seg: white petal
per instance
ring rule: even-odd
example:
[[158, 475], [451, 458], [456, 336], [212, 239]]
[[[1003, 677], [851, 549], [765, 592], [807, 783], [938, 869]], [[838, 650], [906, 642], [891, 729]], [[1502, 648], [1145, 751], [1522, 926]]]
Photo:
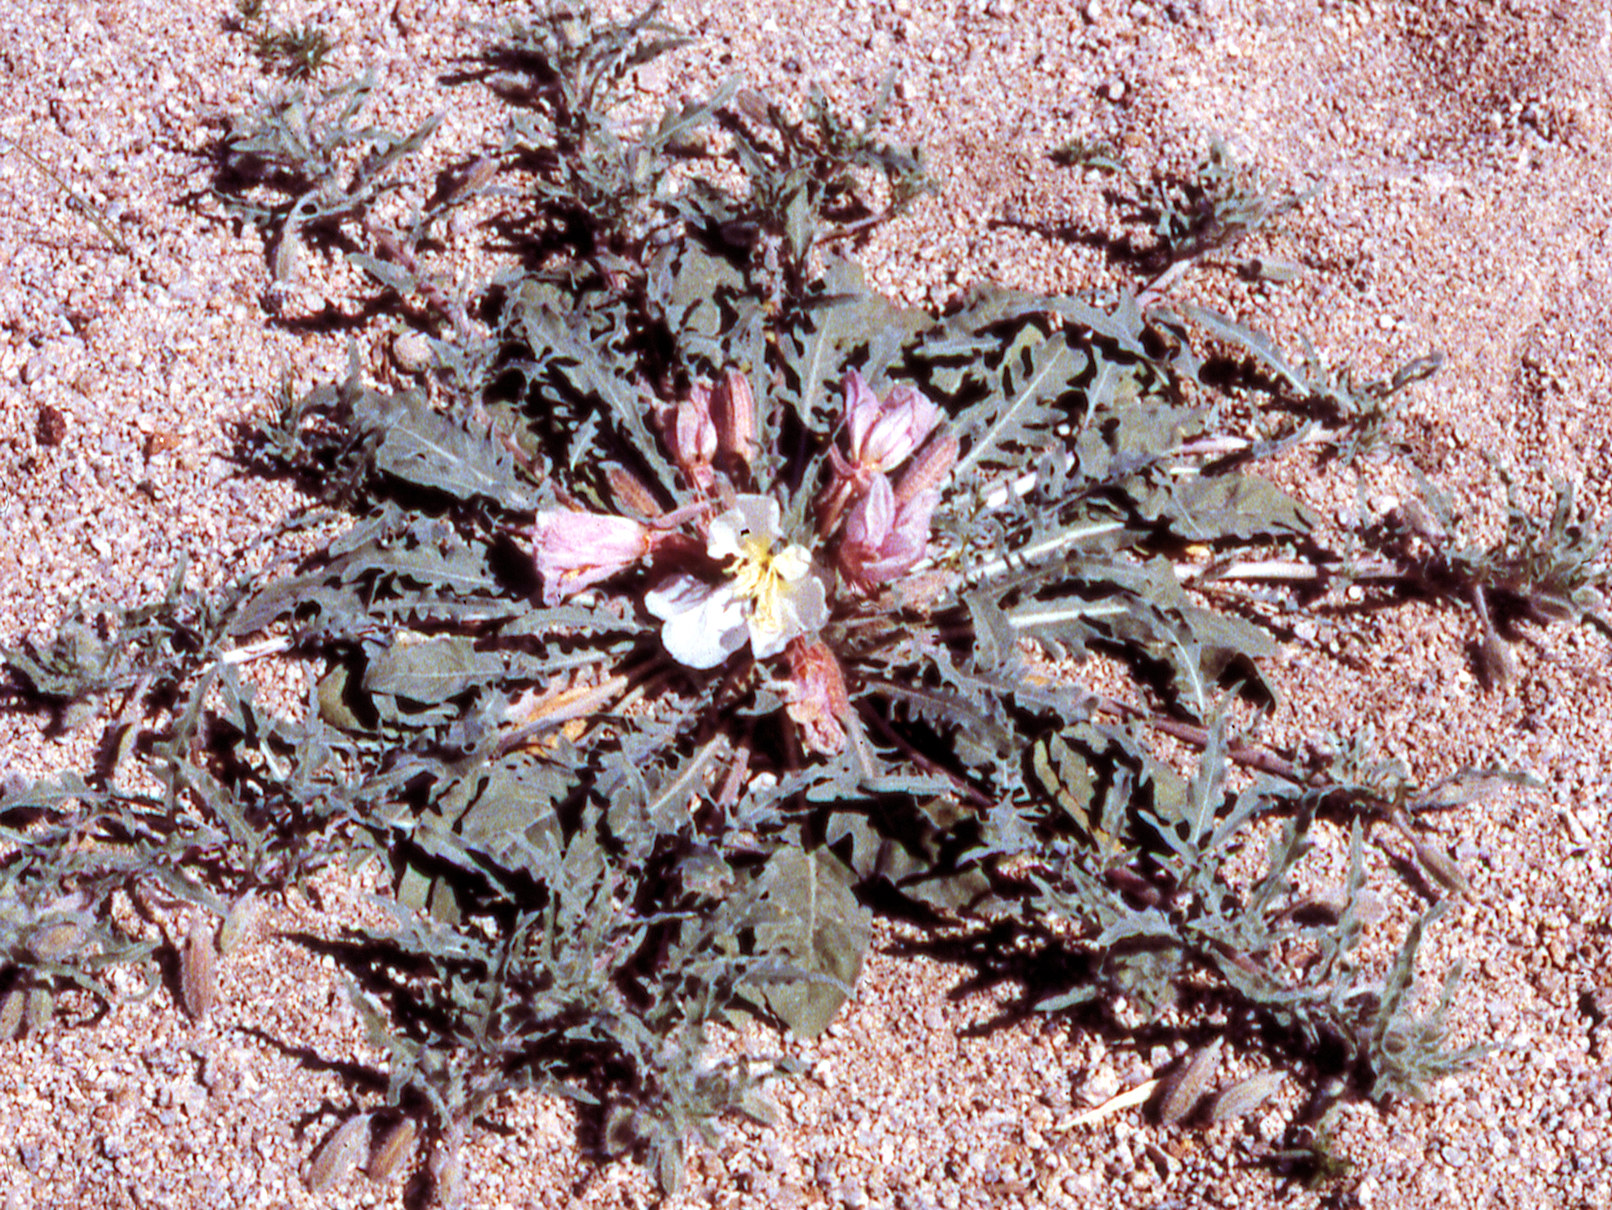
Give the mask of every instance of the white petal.
[[782, 584], [778, 593], [777, 608], [771, 613], [777, 627], [760, 624], [760, 614], [753, 614], [750, 619], [749, 636], [754, 655], [759, 660], [781, 652], [791, 639], [804, 634], [817, 632], [827, 622], [826, 590], [822, 580], [815, 576], [808, 576], [803, 579]]
[[731, 585], [716, 587], [690, 576], [677, 575], [646, 596], [645, 603], [651, 613], [664, 619], [662, 641], [668, 653], [685, 666], [704, 669], [715, 667], [743, 646], [748, 638], [746, 603], [737, 598]]
[[791, 545], [774, 556], [772, 567], [786, 582], [800, 581], [811, 570], [811, 554], [804, 546]]
[[781, 537], [781, 507], [777, 500], [769, 496], [749, 494], [736, 497], [734, 506], [711, 521], [707, 538], [707, 552], [712, 558], [720, 559], [743, 554], [745, 536], [762, 537], [771, 540]]
[[665, 619], [681, 613], [693, 607], [713, 590], [712, 586], [692, 576], [684, 574], [673, 574], [646, 594], [644, 599], [645, 607], [655, 617]]
[[736, 500], [735, 511], [743, 515], [745, 528], [754, 535], [776, 539], [782, 536], [781, 523], [781, 506], [774, 497], [759, 495], [740, 495]]
[[711, 520], [707, 538], [707, 552], [712, 558], [720, 560], [739, 554], [745, 523], [743, 515], [736, 509], [731, 509]]

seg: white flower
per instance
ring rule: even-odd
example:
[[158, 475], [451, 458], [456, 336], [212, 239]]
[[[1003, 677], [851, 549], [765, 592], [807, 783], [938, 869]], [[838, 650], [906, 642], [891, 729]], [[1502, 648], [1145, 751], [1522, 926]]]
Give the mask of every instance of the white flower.
[[673, 575], [645, 597], [646, 609], [663, 620], [662, 639], [667, 651], [681, 663], [694, 668], [713, 668], [749, 643], [757, 660], [778, 654], [792, 638], [818, 631], [827, 620], [826, 589], [821, 579], [813, 574], [810, 552], [797, 544], [774, 550], [775, 542], [782, 537], [780, 505], [769, 496], [739, 495], [734, 507], [711, 521], [706, 550], [713, 559], [730, 561], [727, 579], [714, 585], [682, 573]]

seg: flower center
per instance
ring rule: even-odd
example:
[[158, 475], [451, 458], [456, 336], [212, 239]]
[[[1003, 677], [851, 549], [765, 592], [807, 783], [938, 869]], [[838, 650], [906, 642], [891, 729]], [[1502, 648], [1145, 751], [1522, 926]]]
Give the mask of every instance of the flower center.
[[764, 629], [774, 629], [780, 624], [781, 590], [783, 581], [787, 578], [785, 564], [789, 564], [788, 551], [774, 554], [770, 540], [766, 536], [750, 534], [741, 541], [733, 574], [735, 592], [751, 601], [755, 619]]

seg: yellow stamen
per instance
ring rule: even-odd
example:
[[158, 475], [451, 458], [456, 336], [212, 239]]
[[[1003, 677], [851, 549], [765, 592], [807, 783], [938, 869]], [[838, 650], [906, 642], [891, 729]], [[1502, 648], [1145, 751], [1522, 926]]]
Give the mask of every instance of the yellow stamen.
[[751, 535], [743, 541], [734, 573], [734, 581], [736, 592], [752, 601], [755, 619], [763, 629], [775, 629], [779, 623], [780, 589], [783, 578], [768, 537]]

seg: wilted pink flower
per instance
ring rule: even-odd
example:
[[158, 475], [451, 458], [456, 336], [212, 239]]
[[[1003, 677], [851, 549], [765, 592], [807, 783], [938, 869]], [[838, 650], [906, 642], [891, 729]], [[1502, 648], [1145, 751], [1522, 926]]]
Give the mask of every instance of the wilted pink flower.
[[799, 728], [803, 745], [810, 751], [823, 755], [836, 755], [844, 749], [846, 734], [842, 720], [849, 715], [850, 705], [841, 669], [831, 650], [820, 641], [797, 638], [789, 644], [786, 653], [791, 669], [786, 711]]
[[877, 399], [858, 371], [850, 370], [844, 381], [846, 421], [851, 465], [866, 473], [887, 473], [910, 456], [933, 431], [940, 418], [939, 409], [915, 389], [907, 385], [894, 386], [883, 401]]
[[848, 514], [838, 554], [841, 569], [852, 582], [865, 589], [890, 582], [911, 569], [925, 554], [932, 515], [940, 497], [938, 491], [926, 490], [899, 504], [887, 476], [876, 475]]
[[627, 518], [554, 508], [537, 514], [534, 536], [536, 564], [543, 581], [545, 604], [554, 605], [562, 598], [625, 570], [651, 551], [652, 535], [645, 525]]
[[677, 465], [687, 479], [690, 486], [703, 491], [710, 488], [714, 480], [712, 462], [718, 447], [718, 432], [712, 413], [712, 391], [707, 387], [695, 384], [688, 399], [664, 410], [660, 415], [663, 436]]
[[[819, 533], [829, 536], [839, 524], [845, 509], [867, 493], [869, 483], [876, 477], [887, 475], [907, 460], [934, 434], [941, 417], [939, 409], [912, 386], [894, 386], [882, 401], [875, 396], [860, 373], [853, 368], [844, 379], [848, 458], [833, 447], [829, 450], [834, 476], [817, 505]], [[928, 487], [929, 483], [906, 485], [912, 469], [896, 490], [898, 505], [914, 496], [919, 486]], [[940, 441], [939, 436], [925, 448], [926, 461], [930, 450]]]

